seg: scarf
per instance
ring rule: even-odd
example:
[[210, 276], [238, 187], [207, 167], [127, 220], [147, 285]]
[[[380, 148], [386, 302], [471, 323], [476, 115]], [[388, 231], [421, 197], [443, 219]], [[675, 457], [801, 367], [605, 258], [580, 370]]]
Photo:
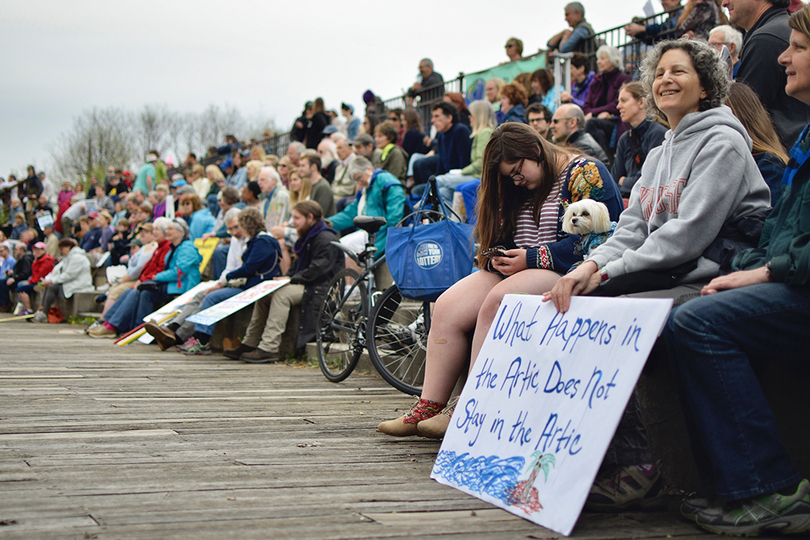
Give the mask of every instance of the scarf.
[[304, 263], [303, 258], [301, 257], [308, 242], [321, 232], [327, 230], [335, 232], [332, 228], [328, 226], [324, 220], [321, 220], [310, 228], [304, 237], [298, 239], [294, 245], [293, 250], [294, 254], [299, 258], [298, 264], [296, 270], [297, 272], [303, 270], [302, 266]]

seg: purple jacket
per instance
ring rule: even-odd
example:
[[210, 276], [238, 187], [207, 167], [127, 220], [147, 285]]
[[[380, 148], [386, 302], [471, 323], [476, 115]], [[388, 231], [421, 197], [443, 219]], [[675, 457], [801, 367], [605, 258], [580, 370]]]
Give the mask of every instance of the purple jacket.
[[[624, 83], [631, 81], [631, 77], [615, 68], [610, 71], [596, 74], [589, 90], [584, 106], [582, 107], [585, 114], [591, 113], [595, 117], [602, 112], [607, 112], [614, 116], [619, 114], [617, 109], [619, 90]], [[607, 101], [605, 105], [596, 106], [604, 90], [607, 85]]]

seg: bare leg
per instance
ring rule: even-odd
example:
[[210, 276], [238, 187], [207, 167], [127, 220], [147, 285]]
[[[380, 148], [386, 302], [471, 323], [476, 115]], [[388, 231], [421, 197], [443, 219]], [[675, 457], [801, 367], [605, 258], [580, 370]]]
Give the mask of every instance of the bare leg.
[[425, 380], [421, 398], [444, 404], [447, 402], [468, 358], [468, 340], [466, 334], [475, 327], [477, 315], [488, 293], [503, 280], [499, 275], [484, 271], [478, 271], [459, 281], [441, 295], [435, 304], [427, 348]]
[[19, 300], [22, 304], [25, 310], [31, 311], [31, 305], [30, 298], [28, 294], [24, 292], [18, 292], [17, 294]]
[[553, 271], [541, 269], [526, 269], [503, 280], [490, 290], [482, 304], [478, 313], [471, 353], [471, 369], [475, 362], [499, 308], [504, 295], [515, 293], [541, 294], [550, 290], [561, 276]]
[[118, 300], [116, 299], [118, 298], [114, 299], [107, 298], [107, 300], [105, 301], [101, 315], [102, 318], [104, 315], [109, 309]]

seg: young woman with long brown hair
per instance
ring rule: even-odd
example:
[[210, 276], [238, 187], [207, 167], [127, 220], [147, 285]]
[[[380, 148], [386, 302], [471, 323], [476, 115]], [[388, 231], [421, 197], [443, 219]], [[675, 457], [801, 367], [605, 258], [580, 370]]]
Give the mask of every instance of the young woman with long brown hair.
[[[548, 291], [581, 256], [575, 253], [574, 244], [578, 237], [567, 235], [560, 230], [561, 218], [568, 204], [588, 197], [606, 203], [613, 221], [617, 219], [622, 207], [622, 201], [616, 185], [606, 168], [599, 162], [546, 142], [532, 127], [511, 121], [495, 129], [484, 151], [482, 178], [477, 210], [478, 218], [476, 230], [481, 246], [478, 261], [481, 270], [461, 280], [445, 292], [436, 302], [428, 341], [425, 379], [421, 399], [403, 417], [379, 424], [378, 430], [389, 435], [400, 436], [413, 435], [442, 436], [452, 407], [433, 422], [423, 423], [442, 412], [470, 354], [474, 362], [503, 295], [516, 292], [538, 294]], [[474, 329], [475, 333], [470, 351], [467, 334]], [[498, 253], [486, 255], [494, 247]]]

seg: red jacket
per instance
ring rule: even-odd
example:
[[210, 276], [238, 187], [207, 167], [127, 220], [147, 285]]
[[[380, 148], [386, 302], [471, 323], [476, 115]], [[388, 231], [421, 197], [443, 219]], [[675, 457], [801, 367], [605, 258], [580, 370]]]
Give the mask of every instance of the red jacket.
[[32, 262], [32, 272], [31, 277], [27, 280], [31, 284], [35, 284], [40, 281], [52, 271], [55, 265], [55, 261], [54, 257], [48, 254], [46, 254]]
[[156, 275], [164, 270], [166, 256], [170, 249], [172, 244], [169, 240], [165, 240], [160, 242], [151, 259], [145, 265], [139, 278], [139, 281], [144, 282], [144, 281], [153, 280]]

